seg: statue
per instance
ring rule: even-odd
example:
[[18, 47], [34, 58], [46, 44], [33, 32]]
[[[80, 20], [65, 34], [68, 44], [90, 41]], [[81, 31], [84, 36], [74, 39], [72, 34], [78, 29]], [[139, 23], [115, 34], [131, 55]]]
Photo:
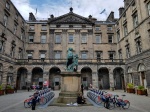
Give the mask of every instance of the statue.
[[66, 64], [67, 71], [72, 72], [76, 72], [77, 71], [78, 61], [78, 56], [76, 53], [74, 56], [72, 51], [74, 50], [71, 48], [68, 49], [67, 60], [67, 66]]

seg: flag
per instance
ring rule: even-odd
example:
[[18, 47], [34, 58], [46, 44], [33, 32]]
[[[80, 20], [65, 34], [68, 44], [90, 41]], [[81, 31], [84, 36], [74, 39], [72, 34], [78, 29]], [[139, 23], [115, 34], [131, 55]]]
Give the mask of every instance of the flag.
[[105, 9], [99, 14], [103, 14], [106, 10]]
[[36, 7], [36, 11], [35, 16], [37, 13], [37, 9]]

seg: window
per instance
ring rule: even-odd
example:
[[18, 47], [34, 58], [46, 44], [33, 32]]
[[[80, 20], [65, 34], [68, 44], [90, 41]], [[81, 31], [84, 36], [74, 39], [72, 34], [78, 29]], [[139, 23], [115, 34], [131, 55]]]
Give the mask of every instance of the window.
[[136, 48], [137, 54], [141, 53], [142, 51], [142, 47], [140, 39], [139, 38], [135, 40], [136, 44]]
[[15, 55], [15, 45], [12, 45], [10, 54], [13, 58]]
[[16, 12], [15, 19], [18, 20], [18, 14]]
[[41, 31], [42, 30], [43, 31], [47, 30], [47, 26], [46, 25], [42, 25]]
[[33, 57], [33, 56], [32, 52], [28, 52], [28, 56], [27, 54], [28, 58], [28, 59], [32, 59]]
[[97, 25], [95, 28], [96, 31], [99, 31], [100, 29], [99, 25], [98, 27]]
[[147, 5], [148, 13], [150, 17], [150, 1]]
[[4, 26], [7, 26], [8, 16], [6, 15], [4, 15]]
[[20, 48], [19, 47], [18, 59], [22, 59], [23, 57], [23, 50]]
[[34, 35], [32, 34], [33, 35], [29, 35], [29, 42], [33, 43], [34, 41]]
[[46, 43], [46, 35], [41, 35], [41, 43]]
[[16, 34], [17, 29], [17, 25], [15, 23], [14, 28], [14, 34]]
[[100, 35], [96, 35], [96, 41], [95, 39], [96, 43], [101, 43], [101, 36]]
[[113, 51], [109, 51], [109, 59], [112, 60], [115, 58], [115, 52]]
[[124, 35], [125, 37], [128, 33], [127, 25], [124, 25]]
[[82, 38], [81, 42], [83, 43], [87, 43], [87, 35], [86, 34], [82, 34], [81, 40]]
[[0, 52], [1, 54], [4, 50], [4, 41], [1, 40], [0, 43]]
[[96, 51], [96, 57], [97, 61], [100, 61], [102, 58], [102, 51]]
[[7, 10], [10, 10], [10, 5], [7, 1], [6, 3], [6, 6]]
[[69, 28], [73, 28], [73, 25], [69, 25]]
[[86, 28], [86, 25], [82, 25], [82, 28]]
[[119, 43], [120, 40], [120, 31], [117, 31], [117, 39]]
[[41, 52], [40, 55], [40, 59], [45, 59], [46, 55], [45, 52]]
[[126, 55], [128, 59], [130, 56], [130, 50], [129, 45], [130, 44], [126, 45]]
[[34, 31], [34, 25], [30, 25], [29, 28], [29, 30]]
[[81, 52], [81, 59], [87, 59], [87, 52]]
[[61, 35], [60, 34], [56, 34], [55, 41], [56, 44], [60, 44], [61, 42]]
[[108, 35], [108, 43], [113, 43], [113, 35]]
[[24, 22], [22, 20], [22, 27], [24, 27]]
[[110, 31], [112, 30], [112, 26], [107, 26], [107, 30]]
[[62, 26], [60, 25], [56, 25], [57, 28], [60, 28]]
[[121, 49], [119, 50], [118, 51], [119, 59], [122, 59], [122, 49]]
[[55, 59], [60, 59], [61, 57], [61, 52], [60, 51], [56, 51], [55, 54]]
[[22, 29], [20, 37], [21, 41], [23, 39], [24, 31]]
[[138, 18], [137, 14], [135, 15], [133, 15], [133, 25], [135, 28], [138, 24]]
[[148, 32], [149, 40], [150, 42], [150, 29]]
[[73, 34], [69, 34], [69, 43], [73, 43], [74, 41], [74, 39]]

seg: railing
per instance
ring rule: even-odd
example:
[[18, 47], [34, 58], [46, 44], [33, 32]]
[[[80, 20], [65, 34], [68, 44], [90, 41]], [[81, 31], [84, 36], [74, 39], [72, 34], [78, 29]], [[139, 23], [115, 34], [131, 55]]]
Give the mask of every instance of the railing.
[[[16, 59], [16, 64], [65, 64], [67, 61], [67, 59]], [[125, 60], [121, 59], [79, 59], [78, 62], [80, 64], [124, 64], [125, 62]]]

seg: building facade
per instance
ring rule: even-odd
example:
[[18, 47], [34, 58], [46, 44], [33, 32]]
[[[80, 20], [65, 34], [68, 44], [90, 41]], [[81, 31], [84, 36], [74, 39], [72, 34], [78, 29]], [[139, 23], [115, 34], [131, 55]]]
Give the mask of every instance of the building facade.
[[136, 85], [144, 85], [149, 91], [150, 84], [149, 71], [150, 69], [148, 63], [150, 60], [149, 58], [150, 54], [150, 49], [149, 45], [150, 41], [150, 0], [124, 0], [125, 6], [119, 9], [120, 18], [114, 18], [114, 12], [111, 12], [106, 21], [98, 21], [90, 15], [86, 18], [74, 13], [72, 7], [68, 13], [58, 17], [54, 17], [52, 14], [47, 20], [36, 20], [35, 16], [31, 13], [29, 13], [29, 20], [27, 21], [24, 20], [21, 15], [14, 6], [9, 0], [5, 0], [1, 1], [1, 5], [0, 10], [4, 13], [0, 15], [0, 34], [1, 32], [0, 41], [0, 83], [5, 84], [9, 84], [17, 86], [18, 89], [22, 89], [28, 86], [33, 85], [38, 85], [42, 87], [44, 82], [47, 81], [49, 82], [49, 86], [55, 89], [60, 89], [61, 81], [61, 77], [60, 73], [66, 71], [66, 63], [67, 51], [69, 47], [73, 48], [75, 54], [78, 54], [79, 58], [78, 72], [81, 72], [81, 80], [84, 86], [87, 87], [91, 84], [97, 88], [104, 89], [108, 89], [112, 88], [119, 89], [125, 89], [126, 84], [130, 82]]

